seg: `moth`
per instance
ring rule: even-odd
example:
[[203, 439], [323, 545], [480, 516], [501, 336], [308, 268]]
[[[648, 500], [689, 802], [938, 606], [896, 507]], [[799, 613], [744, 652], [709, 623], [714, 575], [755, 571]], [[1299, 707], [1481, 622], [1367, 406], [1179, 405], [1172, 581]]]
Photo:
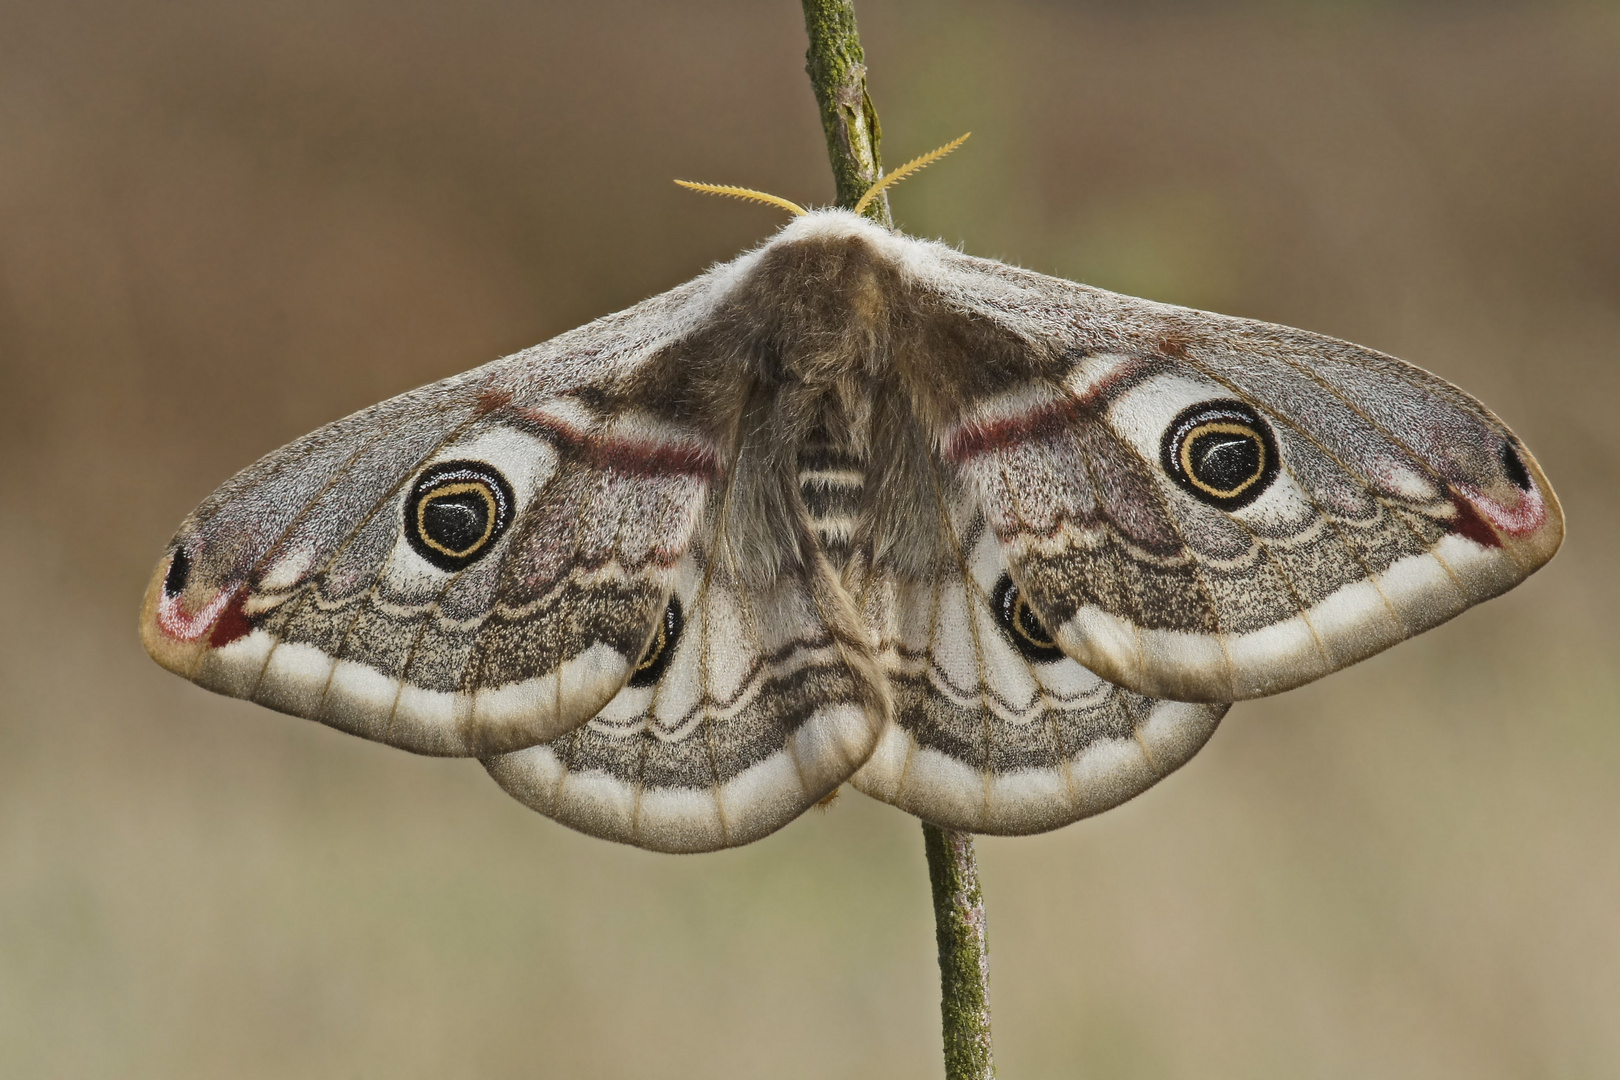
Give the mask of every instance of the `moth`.
[[1381, 651], [1519, 583], [1556, 553], [1564, 529], [1558, 501], [1533, 456], [1491, 412], [1451, 384], [1394, 358], [1314, 333], [1117, 295], [904, 235], [846, 210], [815, 210], [798, 214], [762, 245], [665, 293], [524, 351], [363, 410], [274, 451], [227, 482], [184, 521], [153, 574], [142, 612], [142, 641], [158, 663], [208, 688], [422, 754], [479, 757], [499, 786], [537, 811], [583, 832], [656, 850], [691, 852], [744, 844], [778, 829], [845, 783], [943, 827], [1004, 835], [1045, 831], [1122, 803], [1180, 767], [1209, 739], [1230, 703], [1293, 688]]

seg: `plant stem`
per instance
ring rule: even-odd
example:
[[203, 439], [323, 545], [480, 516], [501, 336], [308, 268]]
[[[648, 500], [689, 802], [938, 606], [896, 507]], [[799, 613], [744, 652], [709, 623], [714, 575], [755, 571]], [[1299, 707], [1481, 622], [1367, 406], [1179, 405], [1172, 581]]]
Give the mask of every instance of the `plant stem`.
[[941, 984], [941, 1004], [946, 1080], [986, 1080], [994, 1076], [988, 994], [988, 957], [986, 916], [971, 835], [922, 823], [934, 904]]
[[[934, 905], [941, 984], [941, 1008], [946, 1080], [988, 1080], [994, 1076], [989, 1011], [986, 918], [971, 835], [922, 823]], [[821, 113], [839, 206], [851, 209], [883, 173], [880, 150], [881, 128], [865, 83], [866, 69], [851, 0], [802, 0], [808, 37], [807, 69]], [[874, 199], [863, 212], [885, 226], [893, 226], [886, 194]]]
[[[802, 0], [809, 43], [806, 68], [819, 106], [836, 188], [836, 205], [850, 209], [883, 174], [880, 150], [881, 129], [874, 106], [866, 88], [866, 70], [851, 0]], [[893, 226], [886, 194], [875, 199], [864, 211], [865, 215], [887, 226]]]

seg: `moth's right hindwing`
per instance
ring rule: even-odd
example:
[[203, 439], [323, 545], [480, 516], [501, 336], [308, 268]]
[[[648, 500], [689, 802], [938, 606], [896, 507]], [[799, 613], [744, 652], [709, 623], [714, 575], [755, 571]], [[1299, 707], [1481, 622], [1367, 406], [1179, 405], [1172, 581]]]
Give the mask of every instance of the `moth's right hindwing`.
[[894, 697], [894, 721], [853, 783], [859, 790], [943, 827], [975, 832], [1019, 835], [1049, 830], [1119, 805], [1189, 761], [1211, 735], [1228, 706], [1151, 699], [1104, 680], [1061, 651], [1012, 582], [995, 536], [971, 494], [940, 482], [936, 522], [942, 538], [936, 559], [919, 574], [882, 564], [862, 574], [867, 615], [878, 631], [881, 657]]
[[722, 422], [698, 412], [673, 421], [630, 392], [636, 372], [683, 326], [699, 282], [529, 351], [381, 404], [309, 435], [242, 472], [186, 520], [155, 573], [143, 613], [143, 641], [159, 662], [205, 686], [420, 753], [486, 756], [552, 739], [591, 717], [619, 691], [650, 641], [724, 455]]

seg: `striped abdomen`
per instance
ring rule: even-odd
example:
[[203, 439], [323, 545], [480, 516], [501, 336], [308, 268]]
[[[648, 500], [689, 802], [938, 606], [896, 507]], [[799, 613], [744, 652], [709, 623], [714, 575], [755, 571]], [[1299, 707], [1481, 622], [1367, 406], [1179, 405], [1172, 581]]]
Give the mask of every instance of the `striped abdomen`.
[[798, 479], [801, 496], [812, 526], [831, 563], [841, 570], [849, 560], [863, 490], [866, 465], [865, 457], [854, 450], [825, 443], [815, 443], [804, 447], [798, 457]]

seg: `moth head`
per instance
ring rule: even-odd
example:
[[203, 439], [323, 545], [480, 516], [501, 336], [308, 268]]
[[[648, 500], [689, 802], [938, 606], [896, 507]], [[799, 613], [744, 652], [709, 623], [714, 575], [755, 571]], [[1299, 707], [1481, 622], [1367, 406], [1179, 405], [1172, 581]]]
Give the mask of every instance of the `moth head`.
[[1200, 403], [1183, 410], [1166, 429], [1161, 444], [1161, 464], [1179, 486], [1204, 503], [1226, 511], [1238, 510], [1256, 500], [1270, 487], [1278, 472], [1280, 462], [1275, 438], [1268, 424], [1252, 407], [1241, 401], [1228, 399]]

